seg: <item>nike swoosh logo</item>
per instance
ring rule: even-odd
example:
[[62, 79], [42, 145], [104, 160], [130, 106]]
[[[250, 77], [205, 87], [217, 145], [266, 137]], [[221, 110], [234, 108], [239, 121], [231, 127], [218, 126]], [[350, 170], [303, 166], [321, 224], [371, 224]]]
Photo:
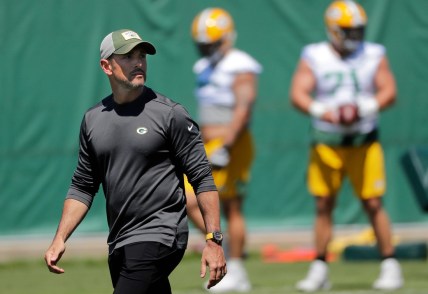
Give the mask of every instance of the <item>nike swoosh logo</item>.
[[193, 127], [193, 123], [192, 125], [188, 127], [188, 131], [191, 131]]

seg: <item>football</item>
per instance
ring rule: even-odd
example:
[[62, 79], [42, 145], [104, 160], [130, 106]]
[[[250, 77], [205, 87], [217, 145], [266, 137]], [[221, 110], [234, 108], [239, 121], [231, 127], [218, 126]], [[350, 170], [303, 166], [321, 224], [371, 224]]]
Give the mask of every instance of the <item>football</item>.
[[345, 125], [349, 125], [352, 124], [358, 120], [359, 118], [357, 105], [353, 104], [342, 104], [338, 109], [339, 120], [341, 124]]

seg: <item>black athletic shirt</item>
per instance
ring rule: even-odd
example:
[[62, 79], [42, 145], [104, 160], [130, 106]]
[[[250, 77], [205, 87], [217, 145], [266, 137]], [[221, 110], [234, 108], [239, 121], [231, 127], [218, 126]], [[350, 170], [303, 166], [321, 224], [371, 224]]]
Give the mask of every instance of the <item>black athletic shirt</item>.
[[143, 241], [156, 241], [170, 246], [176, 241], [180, 249], [187, 246], [188, 228], [185, 204], [183, 173], [186, 174], [196, 193], [216, 190], [211, 173], [211, 168], [206, 156], [198, 126], [181, 105], [145, 86], [143, 94], [134, 101], [126, 104], [116, 104], [111, 94], [85, 113], [80, 130], [80, 146], [78, 164], [66, 197], [80, 201], [90, 207], [101, 182], [106, 199], [106, 207], [109, 230], [108, 242], [110, 254], [115, 248], [132, 243]]

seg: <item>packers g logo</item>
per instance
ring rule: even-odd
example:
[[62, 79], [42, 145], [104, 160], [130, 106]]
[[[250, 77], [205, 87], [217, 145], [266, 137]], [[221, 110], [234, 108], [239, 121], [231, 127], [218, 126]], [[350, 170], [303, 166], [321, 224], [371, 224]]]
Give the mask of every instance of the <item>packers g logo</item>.
[[138, 133], [136, 134], [142, 135], [147, 133], [148, 132], [147, 128], [143, 127], [138, 127], [140, 128], [137, 128], [136, 132]]

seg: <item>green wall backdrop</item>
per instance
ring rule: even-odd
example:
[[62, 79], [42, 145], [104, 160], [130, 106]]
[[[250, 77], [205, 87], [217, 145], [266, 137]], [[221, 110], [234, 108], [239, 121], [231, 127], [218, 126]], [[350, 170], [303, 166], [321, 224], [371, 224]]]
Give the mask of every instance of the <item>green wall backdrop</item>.
[[[269, 227], [300, 228], [311, 226], [313, 215], [313, 203], [305, 188], [304, 179], [307, 156], [309, 119], [291, 107], [288, 98], [290, 80], [303, 44], [325, 39], [323, 13], [330, 2], [326, 0], [131, 0], [124, 1], [104, 0], [68, 0], [12, 1], [0, 0], [0, 54], [2, 69], [0, 81], [0, 235], [53, 234], [60, 216], [63, 202], [77, 159], [78, 131], [83, 112], [109, 93], [109, 84], [99, 66], [99, 43], [105, 35], [116, 29], [129, 28], [137, 31], [157, 46], [158, 54], [149, 58], [148, 85], [183, 104], [195, 115], [195, 101], [193, 95], [194, 79], [191, 68], [197, 56], [189, 34], [190, 23], [197, 12], [208, 6], [218, 6], [229, 10], [235, 20], [238, 33], [237, 46], [247, 51], [263, 64], [264, 71], [260, 78], [258, 99], [254, 112], [252, 127], [256, 139], [257, 157], [253, 167], [253, 175], [245, 207], [250, 229]], [[428, 49], [428, 0], [360, 0], [369, 17], [367, 39], [385, 44], [397, 80], [399, 92], [398, 103], [391, 109], [383, 113], [381, 139], [385, 147], [388, 183], [388, 193], [384, 203], [394, 223], [428, 223], [428, 215], [419, 208], [400, 162], [402, 155], [412, 146], [428, 146]], [[349, 185], [344, 186], [336, 213], [336, 221], [340, 224], [366, 223], [366, 219], [357, 202], [353, 198]], [[97, 198], [89, 214], [79, 229], [80, 232], [106, 232], [103, 194]]]

